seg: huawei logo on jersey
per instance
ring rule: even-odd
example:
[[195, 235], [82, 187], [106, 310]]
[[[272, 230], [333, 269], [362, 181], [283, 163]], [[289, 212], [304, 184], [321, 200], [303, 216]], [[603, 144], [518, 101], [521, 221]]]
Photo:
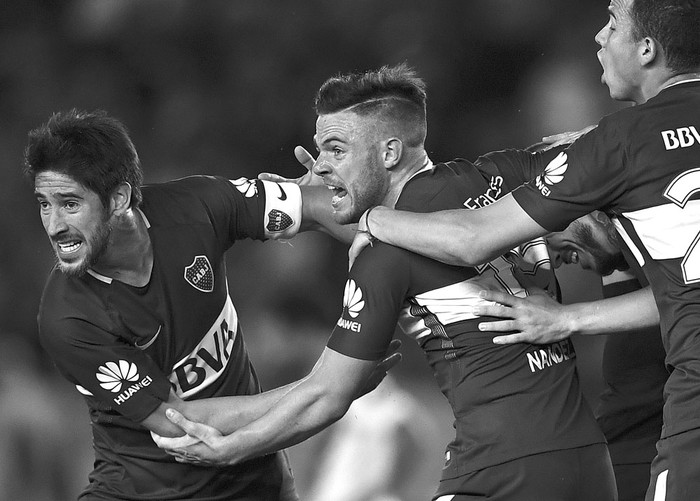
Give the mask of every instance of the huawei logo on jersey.
[[108, 362], [104, 365], [99, 367], [96, 376], [102, 388], [113, 393], [120, 393], [117, 397], [113, 399], [116, 404], [120, 405], [141, 389], [151, 384], [152, 378], [147, 376], [139, 381], [139, 372], [135, 364], [125, 360], [120, 360], [117, 362]]
[[238, 190], [240, 192], [245, 195], [246, 198], [250, 198], [257, 195], [257, 186], [255, 182], [243, 177], [233, 180], [229, 180]]
[[[344, 311], [346, 311], [351, 318], [356, 318], [365, 305], [365, 301], [363, 299], [362, 291], [356, 284], [354, 280], [350, 279], [346, 283], [344, 292], [343, 303]], [[361, 324], [355, 321], [345, 319], [341, 316], [337, 323], [339, 327], [357, 332], [360, 332], [361, 328]]]
[[547, 185], [551, 186], [557, 184], [563, 180], [564, 175], [568, 168], [568, 158], [565, 152], [561, 152], [548, 164], [543, 173], [538, 176], [535, 181], [536, 186], [544, 196], [549, 196], [551, 192], [550, 188]]
[[347, 309], [348, 313], [352, 318], [356, 318], [361, 310], [362, 310], [365, 304], [363, 298], [362, 291], [356, 284], [354, 280], [349, 279], [346, 283], [344, 291], [343, 306]]
[[186, 281], [196, 289], [203, 292], [212, 292], [214, 288], [214, 279], [213, 270], [208, 258], [204, 255], [199, 255], [194, 258], [192, 264], [184, 268], [184, 277]]
[[134, 382], [138, 380], [139, 374], [136, 365], [125, 360], [120, 360], [118, 363], [114, 362], [108, 362], [104, 365], [99, 367], [96, 376], [102, 388], [111, 391], [118, 394], [125, 382]]

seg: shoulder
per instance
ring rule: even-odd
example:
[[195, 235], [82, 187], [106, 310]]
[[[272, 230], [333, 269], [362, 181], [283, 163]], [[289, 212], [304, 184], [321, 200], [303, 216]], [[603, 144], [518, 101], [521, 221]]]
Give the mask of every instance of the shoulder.
[[106, 325], [110, 323], [109, 315], [104, 303], [88, 284], [89, 277], [70, 277], [55, 268], [50, 275], [42, 295], [38, 316], [39, 332], [40, 341], [47, 350], [51, 347], [56, 347], [66, 343], [73, 344], [83, 326], [102, 324]]
[[187, 223], [193, 220], [207, 221], [207, 207], [218, 201], [223, 200], [231, 196], [231, 192], [234, 188], [232, 182], [224, 178], [213, 176], [198, 175], [177, 179], [163, 183], [144, 185], [143, 190], [143, 202], [141, 208], [148, 218], [149, 222], [157, 224], [162, 221], [169, 221], [179, 223]]
[[409, 210], [416, 212], [427, 212], [444, 209], [462, 208], [465, 200], [471, 196], [475, 196], [482, 193], [487, 186], [486, 181], [474, 164], [464, 159], [456, 159], [449, 162], [436, 164], [432, 170], [420, 173], [414, 177], [406, 184], [396, 205], [396, 209]]

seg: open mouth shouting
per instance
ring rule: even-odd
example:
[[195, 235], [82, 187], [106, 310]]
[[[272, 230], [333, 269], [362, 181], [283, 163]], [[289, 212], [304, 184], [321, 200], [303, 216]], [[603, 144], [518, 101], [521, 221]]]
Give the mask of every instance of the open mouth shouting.
[[331, 200], [331, 204], [333, 209], [337, 210], [340, 205], [345, 197], [346, 197], [348, 193], [346, 189], [342, 187], [333, 185], [327, 183], [328, 189], [332, 191], [334, 195]]

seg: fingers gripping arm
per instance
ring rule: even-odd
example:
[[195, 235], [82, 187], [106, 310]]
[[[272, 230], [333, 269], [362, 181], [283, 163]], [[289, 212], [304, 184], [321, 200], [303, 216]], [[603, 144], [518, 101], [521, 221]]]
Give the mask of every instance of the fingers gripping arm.
[[377, 375], [377, 369], [384, 372], [399, 360], [396, 355], [390, 355], [381, 362], [360, 360], [347, 357], [327, 348], [322, 355], [313, 371], [290, 390], [267, 412], [258, 419], [228, 435], [223, 435], [213, 428], [186, 420], [180, 413], [172, 413], [173, 421], [201, 442], [189, 445], [162, 437], [154, 437], [158, 445], [173, 454], [180, 461], [220, 465], [237, 463], [244, 460], [288, 447], [304, 440], [342, 417], [353, 400], [376, 386], [382, 377]]

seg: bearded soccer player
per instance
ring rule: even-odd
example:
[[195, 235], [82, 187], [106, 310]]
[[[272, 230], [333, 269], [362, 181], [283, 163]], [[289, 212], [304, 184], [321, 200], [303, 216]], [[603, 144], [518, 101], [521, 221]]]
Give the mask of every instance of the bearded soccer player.
[[[481, 497], [496, 500], [615, 500], [614, 478], [605, 440], [580, 391], [573, 347], [569, 340], [543, 347], [525, 343], [503, 346], [492, 343], [494, 333], [480, 332], [472, 307], [480, 304], [479, 290], [488, 288], [523, 297], [533, 285], [557, 292], [543, 239], [519, 246], [490, 262], [471, 267], [449, 266], [385, 244], [377, 244], [363, 253], [350, 271], [343, 300], [343, 312], [315, 369], [262, 417], [227, 436], [183, 418], [182, 414], [172, 413], [173, 421], [203, 442], [193, 445], [156, 437], [157, 442], [184, 461], [230, 464], [297, 443], [343, 416], [360, 381], [364, 365], [386, 351], [398, 325], [420, 344], [454, 413], [456, 435], [446, 450], [443, 474], [434, 499], [459, 501]], [[426, 120], [424, 83], [405, 65], [346, 75], [327, 79], [316, 96], [316, 144], [320, 153], [312, 169], [334, 193], [332, 205], [337, 223], [355, 222], [367, 208], [381, 204], [414, 210], [486, 206], [533, 175], [537, 155], [526, 152], [505, 152], [484, 156], [475, 165], [462, 159], [433, 165], [425, 150]]]
[[[169, 436], [183, 433], [165, 418], [165, 406], [186, 409], [221, 429], [257, 417], [247, 410], [245, 397], [261, 391], [246, 351], [237, 314], [229, 296], [224, 254], [236, 240], [290, 238], [300, 229], [302, 217], [300, 188], [295, 184], [197, 175], [165, 183], [142, 186], [142, 171], [136, 151], [123, 123], [101, 112], [72, 111], [54, 114], [47, 123], [30, 132], [25, 155], [25, 170], [34, 187], [42, 222], [58, 259], [42, 296], [39, 317], [40, 340], [62, 374], [84, 395], [90, 414], [96, 463], [80, 499], [163, 500], [239, 500], [273, 501], [297, 499], [284, 453], [273, 453], [225, 468], [204, 468], [178, 463], [153, 444], [149, 431]], [[232, 396], [227, 418], [217, 422], [208, 408], [199, 405], [203, 397]], [[274, 402], [284, 389], [265, 393], [258, 401]], [[314, 204], [304, 203], [304, 217]]]
[[[661, 329], [670, 375], [665, 388], [664, 424], [655, 459], [647, 500], [683, 501], [700, 498], [700, 463], [695, 459], [700, 450], [700, 250], [698, 229], [700, 225], [700, 181], [698, 176], [700, 141], [700, 4], [697, 0], [613, 0], [609, 7], [609, 20], [594, 38], [601, 48], [597, 54], [603, 68], [603, 80], [614, 99], [632, 101], [637, 105], [606, 116], [596, 128], [576, 141], [552, 163], [540, 165], [544, 173], [497, 202], [478, 211], [444, 211], [424, 215], [379, 208], [360, 221], [360, 230], [367, 230], [366, 220], [375, 238], [451, 264], [475, 265], [503, 252], [519, 242], [565, 228], [571, 221], [594, 210], [603, 210], [614, 218], [616, 226], [653, 290], [661, 321]], [[354, 257], [370, 238], [360, 233], [350, 251]]]

